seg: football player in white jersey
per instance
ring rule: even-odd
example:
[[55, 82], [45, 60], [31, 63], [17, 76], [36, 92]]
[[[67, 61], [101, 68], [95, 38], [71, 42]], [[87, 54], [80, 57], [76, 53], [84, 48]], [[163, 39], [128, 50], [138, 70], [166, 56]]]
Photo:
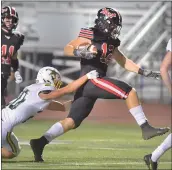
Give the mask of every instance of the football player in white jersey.
[[[145, 155], [144, 158], [145, 162], [149, 169], [150, 170], [157, 170], [158, 168], [158, 163], [157, 163], [161, 156], [168, 150], [172, 147], [172, 133], [171, 132], [166, 138], [152, 153], [152, 154]], [[164, 83], [168, 89], [171, 95], [172, 93], [172, 81], [168, 72], [169, 70], [172, 66], [172, 40], [171, 38], [168, 42], [166, 49], [167, 52], [162, 62], [160, 70], [162, 78]]]
[[[94, 70], [90, 72], [73, 82], [62, 88], [60, 88], [61, 82], [61, 76], [58, 70], [52, 67], [44, 67], [39, 70], [39, 71], [37, 75], [36, 83], [26, 87], [24, 89], [19, 95], [16, 99], [12, 100], [2, 111], [2, 133], [1, 154], [2, 158], [4, 158], [8, 159], [16, 157], [20, 152], [21, 148], [18, 142], [17, 138], [12, 131], [15, 126], [22, 123], [26, 122], [26, 121], [42, 111], [49, 106], [53, 99], [55, 99], [64, 95], [75, 91], [89, 79], [94, 79], [98, 77], [98, 73]], [[59, 104], [59, 103], [54, 102], [55, 105], [56, 103], [58, 108]], [[54, 110], [54, 106], [53, 104], [53, 108]]]

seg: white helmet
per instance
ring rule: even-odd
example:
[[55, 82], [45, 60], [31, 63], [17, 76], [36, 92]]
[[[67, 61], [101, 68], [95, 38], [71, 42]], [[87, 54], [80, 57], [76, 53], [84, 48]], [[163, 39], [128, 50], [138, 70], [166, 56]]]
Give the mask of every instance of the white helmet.
[[41, 68], [38, 73], [37, 75], [36, 82], [37, 83], [44, 83], [48, 84], [52, 86], [54, 86], [58, 88], [60, 87], [62, 83], [61, 81], [61, 77], [60, 72], [56, 69], [52, 67], [47, 66], [42, 68]]

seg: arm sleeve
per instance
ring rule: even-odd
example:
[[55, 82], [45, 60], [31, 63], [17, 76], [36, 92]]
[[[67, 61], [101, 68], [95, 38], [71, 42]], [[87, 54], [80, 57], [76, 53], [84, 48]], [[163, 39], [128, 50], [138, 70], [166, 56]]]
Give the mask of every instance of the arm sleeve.
[[93, 30], [92, 30], [89, 28], [81, 28], [80, 32], [78, 37], [86, 38], [90, 40], [94, 39], [93, 38]]
[[47, 94], [56, 89], [55, 88], [55, 87], [44, 84], [42, 84], [39, 90], [39, 94], [41, 92], [45, 94]]
[[13, 72], [16, 72], [17, 71], [19, 67], [19, 63], [18, 59], [11, 59], [11, 66], [13, 70]]
[[118, 38], [114, 40], [113, 44], [115, 48], [119, 47], [121, 42], [120, 41]]
[[172, 40], [171, 38], [168, 42], [166, 49], [166, 51], [172, 51]]

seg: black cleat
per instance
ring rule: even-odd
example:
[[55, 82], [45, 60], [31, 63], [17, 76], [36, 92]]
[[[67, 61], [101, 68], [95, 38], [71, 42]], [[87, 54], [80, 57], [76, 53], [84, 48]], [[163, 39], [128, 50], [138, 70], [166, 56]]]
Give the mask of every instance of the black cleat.
[[166, 133], [171, 129], [167, 127], [163, 128], [155, 128], [149, 125], [147, 121], [146, 123], [141, 126], [142, 132], [142, 136], [144, 140], [147, 140], [157, 136], [160, 136]]
[[35, 158], [34, 162], [44, 162], [43, 157], [42, 159], [42, 155], [44, 147], [44, 146], [41, 145], [40, 139], [31, 139], [30, 141], [30, 145], [32, 150], [34, 154], [34, 158]]
[[149, 169], [150, 170], [157, 170], [158, 166], [157, 162], [153, 162], [151, 159], [152, 154], [148, 154], [150, 155], [145, 155], [144, 158], [144, 160]]

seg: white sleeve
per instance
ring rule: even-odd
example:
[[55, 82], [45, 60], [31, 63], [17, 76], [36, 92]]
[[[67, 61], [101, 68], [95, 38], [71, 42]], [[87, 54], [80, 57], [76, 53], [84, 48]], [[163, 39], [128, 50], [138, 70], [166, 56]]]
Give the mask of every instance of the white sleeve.
[[47, 84], [42, 84], [39, 90], [40, 91], [46, 91], [44, 92], [48, 91], [47, 92], [49, 91], [50, 92], [56, 89], [54, 88], [56, 87], [45, 85]]
[[166, 49], [166, 51], [172, 51], [172, 46], [171, 48], [172, 44], [172, 40], [171, 38], [168, 42]]

